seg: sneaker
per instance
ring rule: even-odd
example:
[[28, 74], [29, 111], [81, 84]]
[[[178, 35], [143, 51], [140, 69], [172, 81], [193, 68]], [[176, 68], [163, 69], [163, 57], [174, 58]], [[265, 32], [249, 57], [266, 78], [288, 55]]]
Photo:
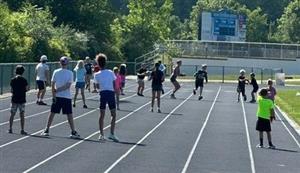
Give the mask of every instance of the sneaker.
[[165, 93], [163, 89], [162, 89], [161, 93], [162, 92], [163, 95]]
[[76, 107], [75, 103], [74, 105], [73, 103], [73, 107]]
[[126, 95], [123, 93], [121, 93], [121, 95]]
[[113, 141], [115, 142], [119, 142], [119, 140], [115, 135], [111, 134], [110, 135], [108, 138]]
[[250, 103], [256, 103], [256, 100], [251, 100]]
[[148, 111], [153, 112], [153, 108], [149, 108], [151, 109]]
[[88, 108], [87, 105], [83, 105], [83, 108], [87, 109]]
[[144, 97], [144, 95], [142, 94], [139, 95], [142, 97]]
[[40, 105], [48, 105], [42, 101], [41, 101], [37, 104]]
[[193, 89], [193, 94], [196, 95], [196, 91], [197, 90]]
[[20, 132], [21, 135], [28, 135], [28, 133], [26, 131], [22, 130]]
[[39, 104], [39, 101], [37, 99], [36, 104]]
[[198, 99], [199, 100], [203, 99], [202, 95], [201, 97], [200, 95]]
[[161, 111], [158, 107], [157, 112], [160, 113], [161, 113]]
[[12, 129], [8, 129], [10, 130], [7, 130], [7, 134], [8, 133], [12, 134], [13, 133]]
[[248, 100], [247, 99], [247, 96], [244, 96], [244, 101]]
[[98, 93], [97, 90], [93, 90], [92, 93]]
[[277, 148], [273, 145], [271, 145], [267, 148], [271, 149], [275, 149]]
[[176, 99], [175, 95], [173, 94], [171, 94], [170, 97], [172, 99]]
[[43, 136], [49, 136], [49, 130], [45, 130], [40, 134]]
[[263, 145], [259, 144], [255, 147], [258, 148], [263, 148]]
[[70, 137], [70, 138], [75, 139], [81, 138], [80, 137], [80, 135], [76, 132], [78, 131], [72, 131]]
[[105, 136], [100, 134], [98, 139], [99, 139], [100, 142], [106, 141], [106, 140]]

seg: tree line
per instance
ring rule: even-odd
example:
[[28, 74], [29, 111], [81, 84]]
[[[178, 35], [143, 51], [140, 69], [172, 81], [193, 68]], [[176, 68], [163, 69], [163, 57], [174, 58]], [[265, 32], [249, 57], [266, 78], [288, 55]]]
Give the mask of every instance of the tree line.
[[300, 15], [300, 0], [207, 0], [93, 0], [0, 0], [0, 62], [30, 62], [37, 61], [41, 55], [46, 54], [51, 61], [55, 61], [59, 56], [66, 55], [76, 59], [84, 58], [86, 56], [93, 56], [99, 52], [105, 52], [111, 60], [124, 61], [134, 61], [135, 58], [152, 50], [154, 43], [162, 43], [166, 40], [173, 39], [198, 39], [202, 11], [214, 11], [222, 9], [228, 9], [237, 13], [241, 13], [247, 16], [247, 41], [256, 42], [271, 42], [300, 43], [299, 19]]

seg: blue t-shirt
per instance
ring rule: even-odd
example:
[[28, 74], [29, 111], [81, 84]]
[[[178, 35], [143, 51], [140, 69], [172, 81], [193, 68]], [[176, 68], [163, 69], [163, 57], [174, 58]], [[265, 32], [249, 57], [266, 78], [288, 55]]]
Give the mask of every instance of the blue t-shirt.
[[74, 69], [75, 73], [76, 73], [76, 77], [75, 82], [85, 82], [86, 69], [84, 68], [80, 68], [82, 69]]

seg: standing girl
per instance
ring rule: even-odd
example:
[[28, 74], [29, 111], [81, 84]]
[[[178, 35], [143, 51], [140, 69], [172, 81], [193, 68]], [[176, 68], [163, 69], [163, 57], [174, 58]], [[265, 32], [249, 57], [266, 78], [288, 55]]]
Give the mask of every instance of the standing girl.
[[127, 69], [126, 68], [126, 64], [121, 64], [120, 67], [119, 73], [121, 77], [122, 81], [121, 82], [121, 95], [126, 95], [124, 94], [124, 90], [126, 79], [126, 73]]
[[153, 112], [154, 102], [155, 102], [155, 98], [157, 98], [157, 112], [160, 113], [161, 113], [160, 106], [160, 98], [162, 90], [162, 84], [164, 81], [164, 75], [162, 71], [160, 70], [159, 69], [160, 64], [159, 63], [155, 63], [155, 70], [152, 72], [149, 80], [153, 79], [152, 80], [152, 98], [151, 107], [150, 111]]
[[122, 83], [121, 85], [122, 80], [120, 74], [119, 76], [119, 71], [118, 67], [114, 67], [113, 70], [114, 73], [116, 77], [115, 84], [115, 89], [116, 87], [115, 91], [116, 101], [117, 110], [120, 110], [119, 105], [119, 100], [121, 88]]
[[73, 103], [73, 107], [77, 106], [76, 105], [76, 101], [79, 90], [80, 88], [82, 97], [83, 103], [84, 103], [83, 108], [87, 108], [87, 106], [85, 100], [85, 96], [84, 92], [85, 86], [86, 76], [87, 71], [86, 70], [84, 66], [84, 62], [83, 60], [79, 60], [75, 68], [74, 69], [75, 74], [76, 72], [75, 87], [76, 91], [75, 92]]

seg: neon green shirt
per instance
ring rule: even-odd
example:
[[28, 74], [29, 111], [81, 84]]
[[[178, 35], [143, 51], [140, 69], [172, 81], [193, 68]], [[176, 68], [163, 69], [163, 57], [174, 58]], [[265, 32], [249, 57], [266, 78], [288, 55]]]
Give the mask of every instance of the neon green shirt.
[[271, 109], [274, 109], [274, 105], [272, 101], [273, 100], [267, 99], [262, 98], [264, 97], [259, 96], [258, 99], [258, 105], [257, 116], [261, 118], [268, 119], [270, 119], [271, 113]]

